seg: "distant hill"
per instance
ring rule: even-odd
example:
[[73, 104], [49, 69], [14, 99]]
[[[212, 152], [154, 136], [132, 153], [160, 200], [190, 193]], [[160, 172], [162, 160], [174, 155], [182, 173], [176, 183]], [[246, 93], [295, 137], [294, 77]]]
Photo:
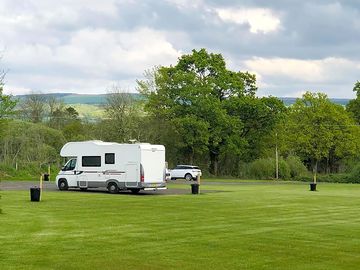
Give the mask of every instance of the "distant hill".
[[[85, 94], [65, 93], [50, 93], [48, 94], [43, 94], [44, 96], [51, 97], [55, 97], [61, 99], [66, 104], [82, 104], [97, 105], [101, 105], [107, 102], [106, 101], [107, 94], [88, 94], [90, 95]], [[136, 99], [141, 99], [141, 95], [137, 93], [129, 93]], [[25, 99], [27, 95], [18, 95], [14, 97], [21, 99], [19, 100]]]
[[[279, 97], [279, 99], [283, 101], [286, 106], [290, 106], [290, 105], [294, 104], [297, 98], [289, 97]], [[330, 99], [333, 103], [343, 105], [341, 106], [346, 106], [350, 100], [350, 99], [331, 98]]]
[[[107, 102], [106, 101], [107, 94], [96, 94], [88, 95], [84, 94], [66, 93], [53, 93], [49, 94], [43, 94], [46, 96], [52, 97], [50, 96], [56, 97], [62, 99], [65, 104], [78, 104], [101, 105]], [[286, 106], [289, 106], [295, 103], [296, 99], [297, 98], [289, 97], [279, 97], [279, 99], [283, 101]], [[332, 99], [329, 99], [334, 103], [339, 104], [344, 106], [351, 100], [349, 99], [330, 98]], [[142, 97], [140, 94], [136, 93], [129, 93], [136, 99], [141, 99]], [[15, 96], [20, 99], [24, 99], [27, 95], [17, 95], [19, 96]]]

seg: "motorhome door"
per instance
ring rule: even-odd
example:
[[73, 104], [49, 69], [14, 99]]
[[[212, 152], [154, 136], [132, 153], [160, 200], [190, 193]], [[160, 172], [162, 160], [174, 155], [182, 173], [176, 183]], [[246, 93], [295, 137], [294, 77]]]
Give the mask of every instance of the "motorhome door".
[[129, 163], [125, 165], [126, 173], [126, 184], [125, 182], [126, 187], [137, 187], [139, 179], [139, 168], [138, 164], [134, 163]]

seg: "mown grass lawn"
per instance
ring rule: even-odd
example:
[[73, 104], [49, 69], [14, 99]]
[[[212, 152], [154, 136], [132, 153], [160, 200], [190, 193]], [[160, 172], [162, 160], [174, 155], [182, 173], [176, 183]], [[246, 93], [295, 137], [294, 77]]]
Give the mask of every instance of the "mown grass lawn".
[[43, 194], [43, 201], [39, 203], [29, 202], [29, 192], [21, 191], [2, 191], [1, 206], [4, 212], [0, 216], [0, 269], [327, 269], [358, 269], [360, 261], [360, 185], [323, 184], [319, 186], [319, 192], [310, 192], [307, 185], [288, 185], [243, 185], [201, 186], [205, 189], [222, 191], [198, 195], [112, 195], [104, 193], [78, 192], [48, 192]]

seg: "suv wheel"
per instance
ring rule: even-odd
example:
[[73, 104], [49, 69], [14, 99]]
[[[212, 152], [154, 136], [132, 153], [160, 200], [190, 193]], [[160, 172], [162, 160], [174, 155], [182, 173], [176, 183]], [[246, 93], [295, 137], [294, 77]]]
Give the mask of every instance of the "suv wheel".
[[188, 174], [185, 175], [185, 178], [187, 181], [191, 181], [193, 179], [192, 175], [188, 173]]

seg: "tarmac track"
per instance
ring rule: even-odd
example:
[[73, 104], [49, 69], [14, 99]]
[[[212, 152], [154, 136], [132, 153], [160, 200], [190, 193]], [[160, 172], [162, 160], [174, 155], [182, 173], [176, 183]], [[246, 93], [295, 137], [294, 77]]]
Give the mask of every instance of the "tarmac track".
[[[35, 186], [39, 187], [39, 181], [0, 181], [0, 190], [5, 191], [11, 191], [11, 190], [15, 191], [30, 190], [30, 188]], [[136, 195], [169, 195], [190, 194], [191, 192], [190, 184], [188, 181], [189, 187], [188, 189], [172, 187], [165, 190], [151, 191], [141, 191]], [[106, 188], [96, 188], [94, 189], [89, 189], [85, 191], [81, 191], [80, 189], [70, 189], [66, 192], [81, 192], [86, 193], [84, 192], [93, 193], [108, 193]], [[59, 190], [54, 182], [43, 182], [43, 187], [44, 191], [59, 192], [65, 192]], [[214, 190], [204, 190], [200, 189], [201, 193], [208, 193], [221, 192]], [[119, 194], [133, 194], [129, 191], [120, 191]]]

